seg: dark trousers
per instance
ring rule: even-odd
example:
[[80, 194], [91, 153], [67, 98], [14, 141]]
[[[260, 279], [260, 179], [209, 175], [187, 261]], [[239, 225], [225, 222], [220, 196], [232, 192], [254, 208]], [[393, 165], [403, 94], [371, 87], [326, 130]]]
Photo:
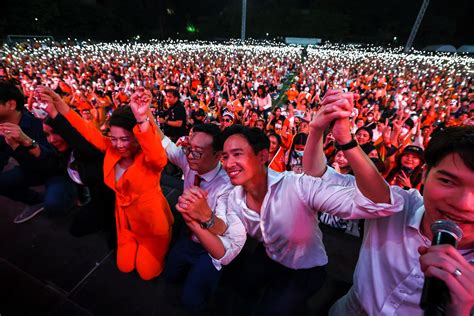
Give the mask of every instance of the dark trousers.
[[[16, 201], [22, 202], [29, 205], [33, 205], [43, 202], [46, 211], [50, 214], [60, 214], [72, 208], [76, 200], [77, 194], [77, 189], [75, 184], [69, 177], [61, 175], [57, 176], [53, 176], [45, 179], [35, 174], [25, 172], [22, 168], [17, 166], [12, 169], [0, 173], [0, 194]], [[30, 189], [32, 186], [45, 185], [45, 193], [41, 194]]]
[[209, 255], [202, 245], [193, 241], [184, 233], [182, 233], [168, 255], [165, 270], [163, 276], [167, 282], [174, 283], [184, 280], [183, 290], [181, 298], [182, 304], [188, 309], [192, 311], [199, 311], [205, 308], [208, 300], [217, 286], [221, 272], [215, 268]]
[[269, 258], [265, 251], [264, 246], [260, 243], [252, 254], [248, 254], [238, 263], [238, 267], [233, 267], [233, 273], [237, 272], [238, 276], [233, 278], [235, 287], [239, 295], [252, 310], [248, 312], [254, 315], [303, 315], [306, 310], [306, 301], [323, 286], [326, 276], [325, 266], [319, 266], [307, 269], [302, 269], [296, 270], [288, 268]]
[[116, 249], [116, 236], [115, 213], [115, 193], [103, 183], [98, 183], [90, 187], [90, 191], [91, 199], [90, 203], [79, 208], [77, 214], [75, 215], [70, 227], [70, 234], [76, 237], [79, 237], [100, 231], [103, 231], [106, 235], [107, 241], [111, 249]]

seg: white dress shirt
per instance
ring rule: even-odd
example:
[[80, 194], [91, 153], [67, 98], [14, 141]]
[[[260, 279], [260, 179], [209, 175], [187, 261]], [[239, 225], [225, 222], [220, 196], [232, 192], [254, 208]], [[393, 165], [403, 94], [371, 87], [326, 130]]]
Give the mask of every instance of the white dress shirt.
[[[227, 201], [229, 193], [233, 188], [228, 177], [220, 162], [214, 169], [205, 174], [199, 175], [201, 179], [200, 187], [208, 193], [207, 201], [210, 208], [214, 211], [216, 216], [224, 222], [227, 226], [226, 232], [222, 235], [217, 236], [222, 242], [226, 251], [224, 256], [220, 259], [216, 259], [211, 256], [214, 266], [219, 270], [225, 265], [231, 262], [238, 254], [241, 250], [246, 240], [246, 234], [245, 229], [241, 222], [235, 214], [227, 211]], [[183, 171], [184, 179], [184, 189], [194, 186], [194, 182], [195, 176], [199, 174], [190, 168], [184, 151], [173, 143], [167, 136], [161, 141], [169, 160]], [[193, 241], [200, 243], [197, 237], [193, 235]]]
[[268, 190], [263, 201], [260, 214], [247, 207], [245, 191], [242, 186], [236, 186], [229, 196], [229, 209], [234, 211], [241, 219], [249, 235], [257, 239], [263, 243], [270, 258], [289, 268], [296, 269], [303, 269], [326, 265], [328, 260], [322, 240], [322, 234], [318, 226], [317, 212], [322, 211], [344, 218], [381, 217], [400, 211], [403, 207], [395, 193], [391, 192], [391, 204], [381, 203], [374, 203], [368, 199], [353, 185], [346, 186], [333, 184], [325, 180], [333, 171], [326, 172], [322, 178], [313, 177], [303, 174], [297, 174], [289, 172], [278, 173], [268, 168]]
[[[349, 293], [338, 301], [331, 310], [330, 315], [422, 315], [422, 311], [419, 306], [424, 280], [424, 275], [420, 267], [418, 249], [419, 245], [429, 247], [432, 242], [422, 235], [420, 231], [420, 225], [425, 211], [423, 203], [423, 199], [418, 190], [412, 189], [407, 191], [397, 186], [392, 186], [391, 189], [396, 192], [403, 205], [403, 210], [387, 217], [375, 219], [369, 219], [365, 221], [364, 232], [364, 238], [354, 276], [354, 283]], [[467, 260], [474, 260], [474, 252], [469, 251], [464, 255]]]

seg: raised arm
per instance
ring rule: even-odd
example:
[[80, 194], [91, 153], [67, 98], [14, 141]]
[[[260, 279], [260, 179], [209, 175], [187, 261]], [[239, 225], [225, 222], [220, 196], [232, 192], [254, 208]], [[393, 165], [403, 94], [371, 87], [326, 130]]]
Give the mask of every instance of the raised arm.
[[323, 108], [314, 119], [317, 133], [317, 145], [311, 143], [310, 150], [316, 148], [315, 152], [303, 156], [310, 156], [314, 155], [316, 163], [313, 161], [308, 170], [315, 173], [320, 177], [325, 165], [320, 161], [324, 159], [322, 148], [322, 134], [326, 126], [335, 118], [332, 128], [332, 133], [336, 141], [344, 153], [355, 175], [357, 186], [363, 195], [375, 203], [390, 203], [390, 191], [388, 185], [384, 180], [372, 162], [353, 139], [350, 130], [349, 116], [352, 111], [353, 98], [351, 93], [341, 93], [339, 92], [325, 97], [323, 101]]
[[342, 90], [329, 90], [326, 94], [323, 99], [321, 108], [314, 117], [310, 124], [310, 130], [303, 157], [303, 171], [305, 174], [317, 177], [321, 177], [326, 170], [326, 158], [324, 154], [323, 143], [323, 137], [325, 129], [335, 120], [349, 117], [351, 113], [346, 108], [350, 107], [349, 101], [343, 98], [339, 98], [338, 95], [342, 95]]
[[133, 131], [143, 151], [147, 160], [157, 171], [161, 171], [165, 166], [167, 162], [166, 154], [162, 145], [161, 140], [154, 123], [153, 119], [150, 119], [151, 115], [150, 110], [150, 103], [152, 99], [151, 93], [145, 89], [140, 89], [131, 96], [130, 106], [138, 124], [134, 127]]
[[46, 109], [51, 119], [54, 119], [59, 113], [63, 115], [74, 128], [90, 143], [103, 152], [107, 149], [109, 142], [107, 138], [101, 134], [101, 132], [92, 124], [88, 123], [81, 118], [80, 115], [70, 109], [70, 108], [59, 96], [49, 89], [45, 87], [37, 87], [42, 101], [48, 105]]

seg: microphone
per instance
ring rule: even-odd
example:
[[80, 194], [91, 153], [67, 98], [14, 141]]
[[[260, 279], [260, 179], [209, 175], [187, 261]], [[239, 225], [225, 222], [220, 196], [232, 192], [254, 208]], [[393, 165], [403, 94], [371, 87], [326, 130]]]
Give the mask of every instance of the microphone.
[[[448, 287], [446, 285], [442, 280], [434, 277], [429, 277], [425, 279], [420, 302], [420, 306], [424, 311], [424, 316], [437, 316], [446, 315], [445, 308], [451, 299]], [[463, 233], [462, 229], [456, 224], [449, 220], [437, 220], [431, 226], [431, 230], [433, 234], [432, 246], [436, 245], [447, 244], [451, 245], [456, 248], [459, 241], [462, 239]]]

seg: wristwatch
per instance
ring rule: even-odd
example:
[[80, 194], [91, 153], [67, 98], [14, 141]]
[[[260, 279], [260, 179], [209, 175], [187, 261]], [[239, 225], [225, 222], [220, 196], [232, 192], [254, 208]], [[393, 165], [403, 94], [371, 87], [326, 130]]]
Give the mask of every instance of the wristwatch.
[[39, 146], [37, 142], [33, 139], [32, 138], [31, 144], [27, 146], [23, 145], [23, 147], [27, 150], [31, 150], [37, 148]]
[[357, 141], [353, 138], [352, 139], [349, 143], [343, 144], [342, 145], [336, 142], [335, 144], [336, 148], [336, 149], [343, 150], [348, 150], [357, 147], [358, 145]]
[[208, 229], [212, 228], [215, 224], [215, 214], [213, 211], [211, 217], [209, 220], [202, 223], [201, 222], [201, 227], [204, 229]]

